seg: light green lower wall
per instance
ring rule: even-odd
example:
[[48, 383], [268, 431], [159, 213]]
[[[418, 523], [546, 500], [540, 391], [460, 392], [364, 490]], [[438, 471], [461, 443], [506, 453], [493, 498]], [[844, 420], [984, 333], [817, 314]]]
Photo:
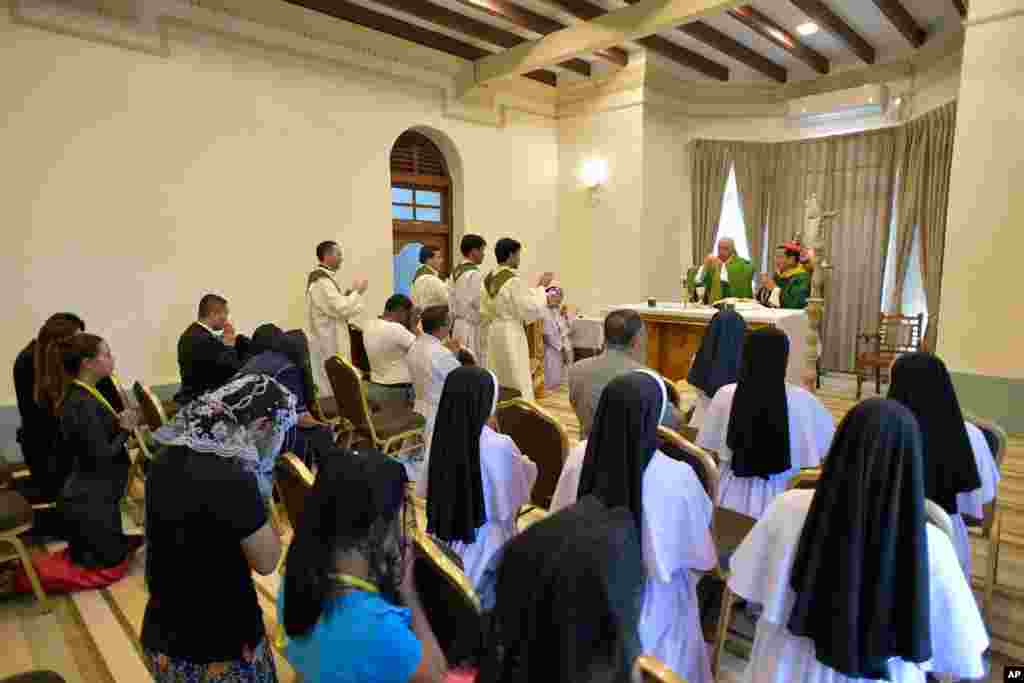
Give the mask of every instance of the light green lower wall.
[[952, 372], [952, 377], [962, 409], [978, 417], [994, 421], [1011, 434], [1024, 434], [1024, 380], [964, 373]]

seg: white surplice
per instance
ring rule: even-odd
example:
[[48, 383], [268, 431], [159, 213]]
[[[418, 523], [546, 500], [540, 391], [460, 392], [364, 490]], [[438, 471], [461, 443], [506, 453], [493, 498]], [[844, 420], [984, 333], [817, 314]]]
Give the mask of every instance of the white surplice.
[[480, 332], [481, 316], [480, 312], [483, 274], [475, 267], [464, 272], [452, 283], [450, 295], [450, 305], [455, 321], [453, 325], [452, 334], [464, 348], [468, 349], [479, 362], [484, 362], [484, 357], [481, 347]]
[[[647, 579], [645, 585], [639, 632], [643, 653], [653, 655], [690, 683], [712, 683], [708, 653], [701, 627], [696, 590], [697, 576], [691, 572], [711, 570], [717, 563], [717, 554], [710, 530], [713, 506], [693, 468], [656, 451], [644, 473], [643, 482], [642, 548]], [[576, 446], [564, 464], [551, 505], [551, 513], [575, 503], [586, 446], [585, 440]]]
[[984, 505], [991, 502], [995, 497], [1000, 476], [994, 457], [982, 431], [969, 421], [966, 426], [981, 484], [979, 488], [960, 494], [956, 497], [958, 513], [950, 515], [954, 531], [954, 546], [965, 575], [969, 580], [971, 573], [971, 552], [967, 527], [962, 515], [966, 515], [979, 520], [984, 516]]
[[486, 568], [493, 557], [517, 532], [516, 522], [520, 508], [529, 501], [538, 472], [537, 465], [523, 455], [510, 437], [496, 432], [485, 424], [480, 439], [480, 461], [486, 522], [477, 529], [475, 541], [470, 544], [452, 543], [450, 547], [460, 556], [464, 564], [464, 571], [475, 587], [479, 587]]
[[449, 285], [433, 271], [417, 277], [411, 286], [410, 297], [414, 305], [422, 310], [427, 307], [438, 305], [449, 305]]
[[767, 477], [739, 477], [733, 474], [730, 464], [732, 453], [726, 442], [736, 384], [725, 385], [717, 391], [709, 406], [697, 438], [697, 446], [718, 453], [720, 461], [719, 505], [757, 519], [775, 497], [786, 490], [789, 480], [801, 469], [819, 466], [829, 450], [835, 431], [835, 419], [817, 397], [802, 387], [787, 383], [786, 390], [790, 439], [790, 469]]
[[[487, 330], [486, 350], [487, 354], [486, 367], [494, 372], [501, 386], [518, 390], [524, 399], [533, 401], [534, 395], [528, 344], [524, 326], [541, 318], [547, 306], [547, 296], [543, 287], [530, 288], [522, 278], [517, 275], [507, 280], [494, 299], [490, 297], [485, 288], [481, 283], [481, 314]], [[510, 269], [501, 265], [494, 273]]]
[[353, 291], [346, 295], [342, 292], [335, 279], [335, 273], [323, 266], [317, 267], [329, 277], [322, 277], [307, 288], [307, 323], [310, 339], [310, 349], [311, 363], [315, 373], [317, 385], [321, 396], [333, 396], [333, 389], [328, 380], [324, 366], [325, 361], [338, 354], [351, 363], [351, 344], [348, 326], [351, 319], [359, 315], [363, 309], [363, 297], [359, 292]]
[[449, 373], [460, 366], [456, 356], [433, 335], [425, 333], [418, 335], [405, 358], [415, 391], [414, 411], [424, 417], [426, 421], [424, 437], [425, 441], [425, 454], [420, 478], [417, 484], [417, 495], [426, 496], [426, 478], [434, 421], [446, 378]]
[[[814, 492], [799, 489], [778, 496], [731, 558], [729, 587], [746, 600], [762, 605], [751, 656], [741, 680], [748, 683], [876, 683], [867, 679], [856, 679], [845, 676], [817, 660], [813, 640], [795, 636], [786, 628], [796, 595], [789, 586], [793, 561]], [[983, 678], [986, 668], [982, 656], [989, 641], [974, 598], [961, 570], [954, 550], [947, 536], [935, 526], [927, 524], [929, 583], [930, 630], [933, 659], [919, 666], [898, 658], [890, 660], [891, 682], [896, 683], [925, 683], [927, 671], [970, 679]], [[842, 604], [843, 598], [837, 595], [836, 604]]]

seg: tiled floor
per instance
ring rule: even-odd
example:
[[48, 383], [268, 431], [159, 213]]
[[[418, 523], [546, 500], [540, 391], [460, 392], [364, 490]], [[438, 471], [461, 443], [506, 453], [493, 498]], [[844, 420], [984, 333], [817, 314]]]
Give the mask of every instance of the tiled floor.
[[[71, 683], [145, 682], [148, 678], [140, 657], [138, 640], [146, 599], [143, 560], [140, 554], [126, 580], [104, 590], [53, 598], [53, 611], [46, 615], [35, 614], [33, 600], [25, 597], [0, 600], [0, 678], [32, 668], [49, 668], [61, 674]], [[1000, 569], [992, 626], [996, 651], [989, 681], [1002, 681], [1002, 666], [1009, 661], [1003, 653], [1024, 662], [1024, 583], [1024, 438], [1014, 437], [1004, 466], [1000, 495], [1005, 508]], [[821, 397], [839, 419], [853, 404], [853, 385], [844, 378], [827, 378]], [[257, 578], [258, 591], [269, 633], [277, 632], [274, 598], [277, 591], [277, 576]], [[564, 393], [557, 393], [539, 401], [567, 427], [574, 442], [578, 437], [578, 426]], [[720, 681], [738, 681], [745, 662], [726, 653]], [[288, 663], [277, 657], [279, 677], [283, 683], [291, 683], [296, 678]], [[986, 548], [983, 542], [975, 545], [975, 567], [981, 567]], [[1021, 595], [1012, 595], [1007, 589], [1021, 590]], [[202, 617], [197, 605], [197, 619]]]

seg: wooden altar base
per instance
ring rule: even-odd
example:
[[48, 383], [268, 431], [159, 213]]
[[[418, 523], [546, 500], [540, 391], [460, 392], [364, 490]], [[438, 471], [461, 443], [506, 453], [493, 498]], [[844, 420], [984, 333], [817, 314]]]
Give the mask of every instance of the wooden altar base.
[[[654, 312], [646, 313], [638, 312], [645, 325], [647, 337], [647, 365], [674, 383], [686, 377], [693, 359], [699, 349], [704, 336], [709, 326], [709, 321], [688, 320], [676, 316], [660, 314]], [[773, 327], [772, 323], [747, 321], [747, 331]]]

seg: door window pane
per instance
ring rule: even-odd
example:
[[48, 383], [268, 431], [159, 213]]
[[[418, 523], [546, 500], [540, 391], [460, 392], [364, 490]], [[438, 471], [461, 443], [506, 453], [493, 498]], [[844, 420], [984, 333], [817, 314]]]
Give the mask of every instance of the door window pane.
[[413, 220], [413, 206], [393, 205], [392, 206], [392, 213], [393, 219], [402, 220]]
[[441, 207], [441, 192], [416, 190], [415, 204], [435, 207]]
[[391, 187], [392, 203], [411, 204], [413, 203], [413, 190], [399, 187]]
[[441, 222], [441, 210], [439, 209], [418, 207], [416, 209], [416, 220], [431, 222]]

